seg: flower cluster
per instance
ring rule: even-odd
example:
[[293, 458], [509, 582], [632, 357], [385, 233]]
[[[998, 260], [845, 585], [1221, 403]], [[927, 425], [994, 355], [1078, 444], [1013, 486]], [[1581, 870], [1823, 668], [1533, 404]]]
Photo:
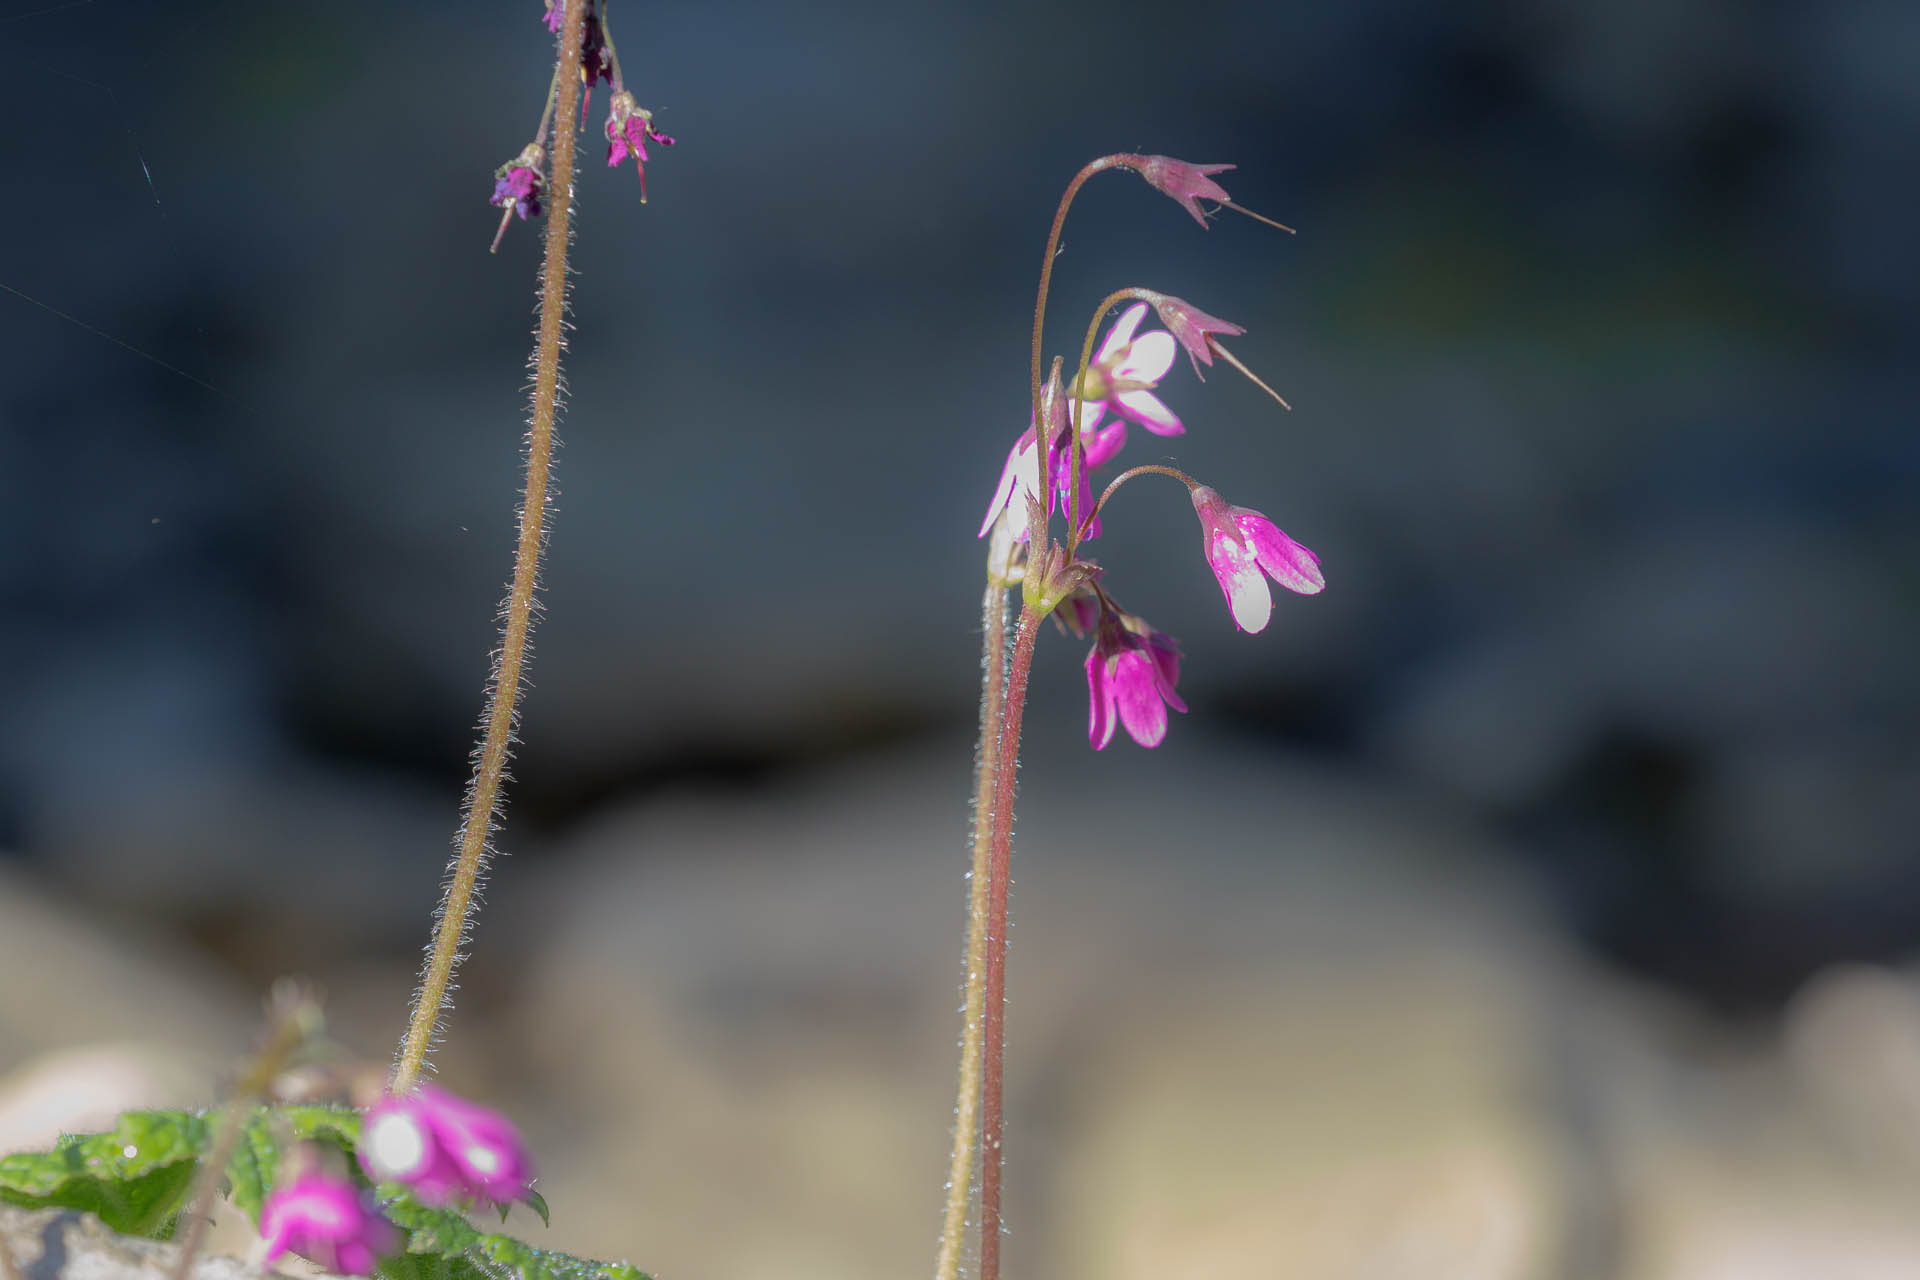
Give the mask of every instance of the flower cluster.
[[422, 1202], [436, 1206], [459, 1202], [504, 1204], [525, 1196], [532, 1177], [532, 1166], [515, 1128], [503, 1117], [428, 1084], [405, 1097], [388, 1097], [369, 1110], [363, 1123], [359, 1155], [362, 1168], [375, 1182], [393, 1181], [405, 1184]]
[[[580, 51], [579, 91], [583, 94], [581, 114], [585, 116], [591, 109], [593, 85], [607, 83], [613, 92], [603, 131], [609, 143], [607, 166], [616, 167], [632, 156], [640, 176], [642, 204], [646, 202], [647, 141], [672, 147], [674, 139], [653, 128], [651, 112], [639, 107], [625, 84], [604, 6], [593, 0], [578, 0], [585, 6]], [[556, 115], [557, 93], [575, 91], [573, 87], [556, 84], [546, 102], [534, 140], [523, 149], [518, 158], [496, 171], [495, 189], [490, 203], [504, 210], [493, 244], [496, 250], [512, 217], [538, 217], [542, 210], [541, 196], [549, 182], [545, 167], [548, 131]], [[548, 31], [558, 36], [565, 29], [565, 0], [544, 0], [542, 21]]]
[[[1151, 464], [1123, 473], [1096, 505], [1089, 477], [1121, 454], [1130, 424], [1164, 438], [1185, 434], [1185, 423], [1156, 393], [1181, 351], [1199, 379], [1219, 356], [1286, 405], [1218, 341], [1246, 330], [1182, 299], [1144, 289], [1128, 289], [1114, 297], [1136, 299], [1110, 326], [1086, 366], [1063, 389], [1057, 363], [1041, 394], [1038, 418], [1010, 450], [980, 528], [980, 537], [998, 529], [1014, 551], [1007, 578], [1025, 577], [1029, 604], [1094, 642], [1085, 662], [1089, 695], [1089, 740], [1104, 749], [1120, 726], [1141, 746], [1156, 747], [1167, 733], [1167, 708], [1187, 710], [1177, 692], [1181, 651], [1173, 640], [1118, 606], [1104, 588], [1099, 567], [1073, 556], [1079, 545], [1101, 534], [1101, 508], [1119, 485], [1147, 471], [1165, 474], [1185, 482], [1201, 526], [1202, 556], [1223, 593], [1236, 628], [1255, 633], [1266, 627], [1273, 609], [1268, 580], [1299, 594], [1315, 594], [1325, 586], [1317, 556], [1260, 512], [1228, 504], [1218, 492], [1169, 467]], [[1118, 156], [1096, 164], [1129, 167], [1207, 226], [1203, 198], [1270, 222], [1233, 204], [1214, 178], [1232, 165], [1195, 165], [1162, 156]], [[1043, 525], [1057, 508], [1071, 512], [1068, 549], [1042, 547]], [[1051, 581], [1068, 585], [1035, 589], [1035, 576], [1043, 564]], [[1141, 332], [1150, 309], [1165, 328]]]
[[[403, 1097], [386, 1097], [367, 1111], [357, 1152], [362, 1171], [373, 1183], [399, 1183], [425, 1205], [465, 1207], [506, 1203], [529, 1195], [532, 1165], [516, 1131], [504, 1117], [430, 1085]], [[279, 1184], [263, 1203], [260, 1221], [263, 1260], [270, 1263], [291, 1252], [340, 1274], [371, 1276], [380, 1260], [401, 1253], [405, 1244], [404, 1234], [382, 1215], [371, 1193], [347, 1177], [337, 1152], [313, 1146], [297, 1149]]]

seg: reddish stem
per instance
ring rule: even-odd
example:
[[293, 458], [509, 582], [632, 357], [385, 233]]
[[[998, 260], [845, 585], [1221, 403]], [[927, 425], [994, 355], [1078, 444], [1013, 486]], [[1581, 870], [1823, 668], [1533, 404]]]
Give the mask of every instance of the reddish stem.
[[982, 1096], [981, 1232], [979, 1254], [979, 1280], [998, 1280], [1003, 1152], [1003, 1066], [1008, 905], [1010, 884], [1011, 829], [1021, 727], [1028, 680], [1040, 617], [1029, 604], [1020, 616], [1006, 687], [1000, 736], [996, 754], [988, 899], [988, 945], [986, 951], [984, 1017], [984, 1066]]
[[1052, 268], [1067, 212], [1079, 189], [1090, 177], [1106, 169], [1117, 167], [1133, 167], [1140, 157], [1129, 155], [1117, 154], [1101, 157], [1091, 162], [1076, 174], [1064, 192], [1052, 223], [1044, 257], [1036, 301], [1031, 349], [1031, 398], [1035, 423], [1040, 423], [1041, 367], [1043, 357], [1042, 336]]

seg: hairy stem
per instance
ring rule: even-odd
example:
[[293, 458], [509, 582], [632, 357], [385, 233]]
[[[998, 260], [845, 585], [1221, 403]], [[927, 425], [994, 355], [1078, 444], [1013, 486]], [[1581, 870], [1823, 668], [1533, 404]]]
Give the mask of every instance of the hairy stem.
[[544, 535], [549, 473], [557, 408], [579, 99], [579, 64], [587, 0], [567, 0], [556, 74], [557, 107], [539, 314], [531, 424], [528, 435], [526, 478], [519, 514], [519, 534], [500, 647], [495, 655], [483, 738], [477, 754], [456, 855], [439, 912], [437, 933], [416, 997], [410, 1026], [390, 1088], [404, 1094], [417, 1080], [446, 1005], [448, 987], [468, 928], [474, 895], [482, 873], [516, 721], [516, 707], [534, 609], [534, 595]]
[[962, 1257], [974, 1162], [978, 1152], [980, 1090], [983, 1058], [984, 971], [989, 919], [988, 893], [994, 788], [1006, 675], [1007, 572], [1013, 544], [1003, 520], [996, 523], [990, 539], [987, 580], [982, 602], [983, 649], [980, 730], [976, 748], [967, 944], [966, 948], [962, 1040], [951, 1159], [936, 1280], [957, 1280]]
[[1001, 1177], [1003, 1165], [1003, 1068], [1005, 1016], [1005, 977], [1012, 821], [1019, 746], [1026, 691], [1040, 616], [1031, 605], [1025, 606], [1019, 619], [1009, 670], [999, 741], [995, 761], [988, 883], [988, 917], [983, 1020], [984, 1064], [982, 1088], [982, 1149], [979, 1280], [998, 1280], [1001, 1221]]

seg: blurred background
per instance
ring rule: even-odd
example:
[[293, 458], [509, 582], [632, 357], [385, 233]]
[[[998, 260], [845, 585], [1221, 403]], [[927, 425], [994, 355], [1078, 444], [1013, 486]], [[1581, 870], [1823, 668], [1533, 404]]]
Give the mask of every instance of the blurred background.
[[[670, 1278], [918, 1275], [932, 1261], [951, 1102], [983, 548], [972, 535], [1025, 412], [1029, 310], [1048, 218], [1076, 168], [1115, 149], [1238, 164], [1226, 187], [1297, 238], [1224, 212], [1207, 231], [1128, 174], [1092, 181], [1067, 224], [1046, 349], [1065, 354], [1111, 288], [1158, 287], [1248, 328], [1232, 348], [1296, 406], [1285, 414], [1231, 371], [1161, 384], [1189, 435], [1133, 438], [1127, 461], [1173, 460], [1317, 550], [1330, 585], [1251, 637], [1233, 631], [1177, 487], [1144, 482], [1110, 507], [1098, 553], [1120, 598], [1184, 643], [1186, 715], [1157, 750], [1086, 748], [1081, 646], [1043, 636], [1027, 723], [1010, 1012], [1009, 1274], [1072, 1277], [1882, 1277], [1920, 1269], [1920, 529], [1920, 248], [1912, 231], [1920, 119], [1920, 8], [1895, 0], [1486, 4], [622, 4], [610, 16], [631, 88], [679, 144], [650, 164], [650, 202], [590, 144], [580, 182], [570, 381], [540, 628], [503, 846], [440, 1065], [445, 1080], [521, 1117], [544, 1164], [554, 1246], [631, 1259]], [[528, 140], [550, 72], [539, 3], [280, 6], [15, 0], [0, 22], [10, 201], [0, 245], [0, 1147], [28, 1145], [132, 1103], [211, 1099], [277, 974], [308, 973], [328, 988], [335, 1034], [377, 1059], [397, 1040], [465, 778], [512, 541], [538, 227], [515, 225], [492, 258], [491, 174]]]

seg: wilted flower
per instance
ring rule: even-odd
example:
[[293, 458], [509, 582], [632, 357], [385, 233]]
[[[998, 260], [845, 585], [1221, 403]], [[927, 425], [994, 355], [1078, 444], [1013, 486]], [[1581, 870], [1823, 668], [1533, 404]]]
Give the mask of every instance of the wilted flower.
[[376, 1211], [370, 1200], [346, 1180], [312, 1170], [270, 1193], [261, 1208], [260, 1231], [266, 1245], [264, 1260], [271, 1263], [290, 1251], [317, 1263], [332, 1273], [371, 1276], [381, 1258], [402, 1252], [402, 1234]]
[[427, 1084], [407, 1097], [388, 1097], [367, 1111], [359, 1151], [362, 1167], [373, 1180], [406, 1183], [423, 1202], [437, 1205], [468, 1198], [504, 1203], [524, 1196], [532, 1176], [532, 1166], [516, 1130], [503, 1116]]
[[496, 207], [513, 210], [523, 220], [542, 213], [541, 199], [545, 184], [541, 171], [544, 161], [544, 149], [537, 143], [529, 145], [513, 160], [495, 171], [496, 185], [490, 203]]
[[1317, 555], [1290, 538], [1269, 519], [1257, 511], [1228, 505], [1218, 492], [1204, 485], [1193, 487], [1191, 497], [1203, 530], [1203, 553], [1228, 602], [1237, 627], [1251, 633], [1261, 631], [1270, 619], [1271, 597], [1265, 580], [1268, 576], [1285, 588], [1303, 594], [1316, 594], [1325, 586]]
[[1196, 165], [1166, 156], [1144, 156], [1135, 170], [1151, 185], [1182, 205], [1204, 229], [1208, 221], [1196, 202], [1202, 198], [1224, 204], [1231, 202], [1228, 193], [1211, 179], [1211, 175], [1236, 169], [1234, 164]]
[[637, 106], [631, 93], [622, 89], [613, 96], [604, 132], [609, 141], [608, 167], [616, 167], [630, 155], [634, 157], [642, 188], [642, 203], [646, 202], [646, 183], [644, 166], [649, 157], [644, 143], [650, 139], [664, 146], [674, 146], [676, 140], [653, 129], [651, 112]]
[[1205, 379], [1199, 368], [1202, 363], [1212, 365], [1214, 350], [1208, 335], [1215, 333], [1236, 336], [1246, 333], [1242, 327], [1214, 316], [1181, 299], [1165, 295], [1154, 295], [1154, 307], [1162, 323], [1188, 355], [1196, 376]]
[[1167, 728], [1167, 705], [1183, 713], [1188, 709], [1175, 691], [1179, 673], [1179, 651], [1175, 642], [1136, 617], [1118, 613], [1102, 604], [1095, 643], [1085, 662], [1089, 689], [1089, 741], [1097, 751], [1110, 743], [1119, 723], [1140, 746], [1151, 748], [1163, 741]]

